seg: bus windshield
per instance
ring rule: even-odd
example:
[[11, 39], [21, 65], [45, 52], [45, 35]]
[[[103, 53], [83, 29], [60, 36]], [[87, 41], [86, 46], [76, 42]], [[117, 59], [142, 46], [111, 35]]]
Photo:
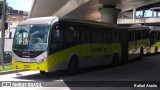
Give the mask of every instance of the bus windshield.
[[49, 25], [20, 25], [16, 27], [16, 31], [13, 42], [13, 50], [26, 50], [29, 51], [27, 50], [31, 51], [29, 50], [34, 51], [43, 51], [47, 49], [48, 47], [48, 39]]

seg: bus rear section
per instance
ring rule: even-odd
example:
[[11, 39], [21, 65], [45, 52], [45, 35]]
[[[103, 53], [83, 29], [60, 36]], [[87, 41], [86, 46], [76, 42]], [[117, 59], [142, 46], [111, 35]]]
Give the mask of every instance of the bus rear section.
[[150, 53], [156, 53], [156, 54], [160, 52], [160, 28], [158, 27], [151, 27], [150, 36]]
[[[133, 26], [129, 28], [129, 32], [128, 33], [129, 37], [128, 38], [129, 42], [128, 46], [129, 50], [129, 52], [128, 52], [130, 56], [130, 58], [135, 57], [139, 57], [137, 56], [141, 57], [146, 54], [149, 53], [150, 43], [149, 34], [150, 30], [149, 27], [143, 26]], [[131, 53], [133, 54], [130, 54]]]
[[140, 26], [136, 27], [138, 26], [132, 26], [134, 27], [129, 27], [121, 28], [121, 32], [120, 35], [121, 39], [122, 53], [122, 60], [121, 58], [122, 63], [125, 63], [136, 58], [142, 59], [143, 55], [147, 54], [148, 52], [149, 54], [149, 47], [150, 49], [149, 42], [150, 44], [149, 35], [149, 28], [147, 27]]

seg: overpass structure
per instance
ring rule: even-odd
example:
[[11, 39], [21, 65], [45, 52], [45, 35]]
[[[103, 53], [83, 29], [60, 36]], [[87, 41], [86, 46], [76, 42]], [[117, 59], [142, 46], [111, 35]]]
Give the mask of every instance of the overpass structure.
[[134, 20], [136, 9], [141, 9], [148, 8], [150, 4], [151, 5], [154, 6], [151, 4], [159, 3], [160, 1], [160, 0], [34, 0], [33, 2], [32, 9], [30, 14], [30, 18], [41, 17], [50, 16], [67, 17], [77, 18], [91, 20], [97, 20], [99, 21], [113, 23], [117, 23], [117, 18], [118, 14], [129, 10], [133, 10], [132, 16], [133, 15]]

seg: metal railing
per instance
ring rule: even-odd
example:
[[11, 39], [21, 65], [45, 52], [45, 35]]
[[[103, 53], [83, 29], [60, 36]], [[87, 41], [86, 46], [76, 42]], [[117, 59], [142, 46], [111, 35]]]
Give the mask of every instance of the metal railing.
[[131, 18], [122, 18], [124, 19], [120, 18], [118, 19], [117, 22], [119, 24], [128, 24], [141, 23], [159, 23], [160, 21], [160, 17], [145, 17], [143, 18], [142, 16], [141, 18], [137, 18], [134, 20]]

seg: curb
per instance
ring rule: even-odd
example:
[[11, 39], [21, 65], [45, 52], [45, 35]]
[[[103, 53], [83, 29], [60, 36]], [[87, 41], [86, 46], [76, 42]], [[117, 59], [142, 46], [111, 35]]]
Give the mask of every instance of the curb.
[[5, 71], [1, 71], [0, 74], [1, 75], [8, 74], [21, 72], [22, 72], [27, 70], [9, 70]]
[[150, 56], [159, 55], [160, 53], [149, 53], [145, 55], [143, 56]]

